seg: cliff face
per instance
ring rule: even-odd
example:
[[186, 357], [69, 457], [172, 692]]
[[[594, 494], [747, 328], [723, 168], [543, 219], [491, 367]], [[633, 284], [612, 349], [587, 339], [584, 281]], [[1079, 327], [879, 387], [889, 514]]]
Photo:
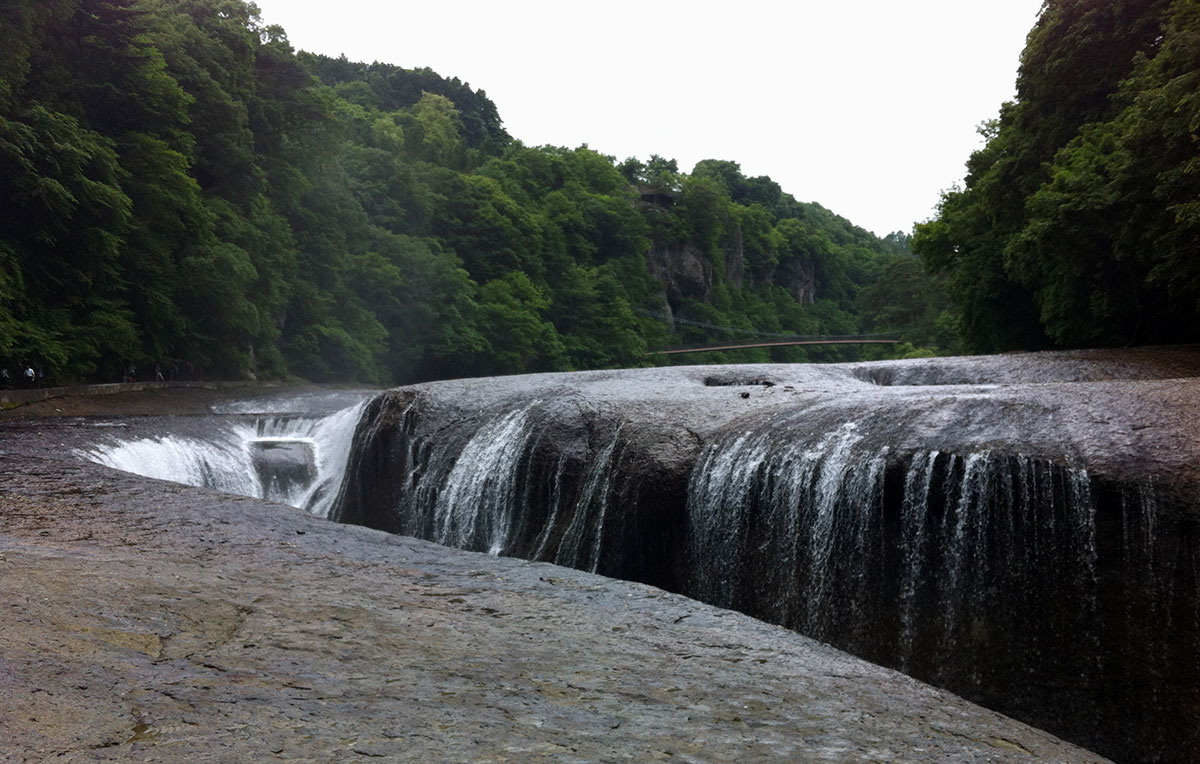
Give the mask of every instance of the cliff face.
[[1200, 414], [1192, 403], [1200, 393], [1200, 355], [1193, 351], [1132, 351], [1105, 353], [1065, 353], [830, 366], [696, 367], [455, 381], [399, 389], [377, 399], [365, 416], [336, 517], [480, 551], [537, 559], [656, 584], [788, 626], [929, 680], [1126, 761], [1197, 761], [1191, 741], [1200, 711], [1200, 557], [1194, 531], [1200, 475]]
[[684, 299], [706, 301], [710, 298], [713, 281], [713, 272], [711, 258], [694, 244], [690, 242], [680, 246], [654, 245], [647, 254], [647, 264], [650, 275], [660, 284], [667, 301], [672, 306], [677, 305]]
[[956, 697], [780, 628], [649, 587], [557, 567], [446, 549], [420, 540], [330, 523], [280, 504], [143, 478], [81, 461], [69, 452], [103, 433], [128, 429], [141, 435], [203, 425], [204, 416], [148, 417], [145, 402], [162, 411], [161, 400], [126, 396], [100, 405], [117, 419], [84, 418], [80, 400], [58, 402], [74, 416], [0, 424], [4, 442], [20, 446], [0, 450], [0, 759], [18, 764], [56, 760], [81, 762], [438, 761], [738, 761], [940, 762], [1101, 764], [1102, 758]]
[[774, 283], [784, 287], [799, 304], [811, 304], [816, 298], [815, 267], [810, 258], [797, 258], [759, 273], [750, 273], [747, 267], [741, 231], [735, 228], [721, 240], [721, 272], [714, 271], [714, 258], [691, 241], [681, 245], [653, 244], [647, 254], [647, 267], [650, 274], [661, 286], [665, 302], [673, 308], [686, 298], [704, 302], [710, 299], [715, 278], [719, 277], [724, 283], [739, 286], [748, 285], [759, 286]]
[[777, 270], [776, 277], [779, 283], [783, 284], [796, 301], [801, 304], [811, 304], [817, 297], [816, 292], [815, 269], [811, 259], [796, 259], [786, 264], [780, 265]]

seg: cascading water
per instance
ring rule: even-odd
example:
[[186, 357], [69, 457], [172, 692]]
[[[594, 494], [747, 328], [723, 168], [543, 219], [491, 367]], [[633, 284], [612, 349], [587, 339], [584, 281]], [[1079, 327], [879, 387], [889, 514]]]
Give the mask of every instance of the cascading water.
[[[828, 434], [812, 435], [784, 420], [717, 439], [704, 448], [689, 479], [685, 594], [786, 625], [879, 663], [893, 666], [1069, 736], [1123, 745], [1106, 722], [1067, 709], [1097, 707], [1128, 688], [1131, 651], [1150, 675], [1198, 676], [1199, 618], [1195, 551], [1187, 544], [1165, 553], [1165, 540], [1155, 538], [1155, 499], [1149, 487], [1106, 491], [1104, 525], [1120, 522], [1121, 543], [1100, 553], [1100, 501], [1088, 470], [1042, 459], [984, 450], [957, 455], [931, 450], [904, 454], [870, 440], [862, 423], [848, 423]], [[1190, 722], [1138, 707], [1124, 712], [1146, 728], [1178, 729]]]
[[825, 639], [838, 627], [831, 614], [863, 609], [863, 580], [879, 562], [876, 553], [882, 526], [881, 503], [887, 448], [866, 455], [857, 448], [862, 438], [857, 424], [849, 423], [813, 442], [775, 436], [770, 429], [739, 434], [705, 449], [693, 470], [688, 492], [687, 593], [727, 607], [772, 613], [770, 619]]
[[[547, 434], [538, 424], [545, 415], [543, 402], [535, 400], [482, 419], [461, 422], [428, 436], [413, 425], [420, 417], [408, 403], [392, 443], [396, 451], [381, 469], [391, 474], [385, 481], [377, 476], [358, 481], [350, 499], [383, 481], [391, 486], [382, 508], [371, 511], [378, 527], [464, 549], [547, 561], [593, 571], [600, 570], [609, 548], [609, 508], [618, 501], [621, 425], [605, 438], [606, 444], [593, 452], [585, 443], [574, 444], [581, 453], [571, 454], [571, 446]], [[584, 438], [586, 433], [554, 433], [564, 438]]]
[[529, 408], [508, 412], [505, 416], [482, 426], [461, 451], [447, 475], [433, 507], [435, 534], [433, 540], [448, 546], [483, 549], [496, 556], [509, 547], [511, 527], [519, 509], [517, 505], [519, 471], [522, 459], [529, 445]]
[[275, 415], [236, 419], [216, 418], [201, 436], [164, 435], [103, 443], [81, 451], [81, 456], [109, 467], [149, 477], [281, 502], [327, 517], [338, 493], [352, 446], [354, 434], [364, 403], [359, 403], [326, 416]]
[[[1132, 435], [1116, 431], [1113, 460], [1080, 433], [1105, 413], [1083, 408], [1063, 420], [1077, 440], [1046, 431], [1065, 394], [1044, 387], [911, 392], [890, 387], [842, 388], [836, 369], [802, 367], [806, 384], [754, 384], [749, 396], [704, 371], [656, 371], [636, 384], [601, 375], [468, 381], [392, 391], [369, 401], [352, 449], [357, 408], [341, 421], [230, 411], [203, 436], [135, 438], [92, 456], [112, 466], [219, 489], [283, 499], [338, 519], [482, 552], [550, 562], [650, 583], [784, 625], [944, 687], [1118, 758], [1157, 763], [1200, 744], [1200, 530], [1192, 498], [1111, 469], [1130, 461]], [[313, 463], [320, 480], [298, 480]]]
[[[866, 446], [856, 423], [850, 423], [812, 442], [783, 427], [735, 435], [707, 446], [692, 473], [688, 497], [688, 593], [700, 599], [751, 612], [894, 665], [911, 667], [917, 653], [950, 650], [998, 636], [988, 633], [1005, 596], [1024, 595], [1031, 607], [1066, 598], [1078, 604], [1073, 626], [1076, 634], [1087, 635], [1096, 600], [1095, 514], [1087, 471], [1022, 457], [979, 452], [960, 457], [931, 451], [899, 456], [886, 446]], [[1053, 586], [1029, 587], [1030, 578], [1044, 575], [1046, 569], [1055, 570]]]
[[[598, 570], [603, 549], [605, 520], [614, 489], [614, 462], [620, 442], [620, 425], [609, 443], [596, 455], [583, 479], [578, 497], [570, 508], [570, 521], [561, 539], [556, 553], [550, 559], [559, 564], [573, 566], [593, 572]], [[555, 527], [553, 520], [559, 515], [560, 509], [557, 502], [553, 505], [551, 520], [547, 522], [544, 532], [548, 535]]]

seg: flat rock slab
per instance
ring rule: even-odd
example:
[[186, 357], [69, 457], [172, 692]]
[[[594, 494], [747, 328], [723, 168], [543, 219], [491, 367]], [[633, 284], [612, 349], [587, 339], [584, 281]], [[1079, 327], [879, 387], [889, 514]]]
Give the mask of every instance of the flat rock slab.
[[523, 375], [425, 383], [391, 391], [383, 408], [398, 418], [411, 407], [437, 428], [523, 408], [538, 408], [556, 422], [590, 421], [626, 424], [621, 437], [655, 474], [688, 471], [703, 445], [725, 435], [779, 429], [781, 417], [803, 425], [808, 432], [828, 432], [852, 422], [876, 445], [902, 452], [930, 451], [963, 454], [981, 451], [1020, 454], [1085, 468], [1094, 476], [1129, 482], [1149, 481], [1191, 498], [1200, 483], [1200, 346], [1049, 352], [843, 364], [771, 364], [679, 367]]
[[0, 431], [10, 448], [0, 455], [0, 756], [2, 762], [367, 762], [756, 762], [1095, 762], [1104, 760], [1013, 720], [793, 633], [658, 590], [547, 565], [461, 552], [361, 528], [334, 525], [280, 505], [143, 479], [72, 459], [64, 453], [68, 427], [47, 424]]

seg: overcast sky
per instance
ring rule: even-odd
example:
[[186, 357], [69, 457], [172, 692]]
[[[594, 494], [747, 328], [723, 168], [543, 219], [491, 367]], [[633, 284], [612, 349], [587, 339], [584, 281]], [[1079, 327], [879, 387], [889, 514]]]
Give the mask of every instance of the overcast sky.
[[1012, 98], [1019, 55], [1043, 0], [824, 0], [695, 2], [609, 0], [603, 3], [533, 1], [256, 0], [265, 23], [282, 25], [296, 49], [411, 68], [425, 66], [485, 91], [496, 104], [509, 134], [529, 145], [588, 146], [618, 159], [656, 154], [676, 158], [685, 173], [703, 158], [735, 160], [747, 176], [768, 175], [801, 201], [815, 201], [881, 236], [930, 218], [942, 190], [961, 180], [967, 155], [981, 144], [975, 127], [996, 115], [1001, 103]]

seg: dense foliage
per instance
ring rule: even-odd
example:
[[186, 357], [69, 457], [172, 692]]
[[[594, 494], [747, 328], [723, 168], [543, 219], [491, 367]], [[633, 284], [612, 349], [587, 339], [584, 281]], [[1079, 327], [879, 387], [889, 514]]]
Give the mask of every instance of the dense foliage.
[[998, 120], [986, 127], [987, 145], [970, 158], [965, 187], [946, 193], [935, 220], [918, 226], [913, 245], [928, 265], [945, 274], [961, 315], [961, 328], [969, 348], [984, 351], [1050, 346], [1116, 345], [1192, 341], [1200, 338], [1200, 257], [1200, 6], [1190, 0], [1047, 0], [1023, 54], [1015, 102], [1005, 104]]
[[[133, 364], [143, 376], [156, 365], [171, 372], [393, 382], [452, 376], [639, 365], [647, 348], [732, 338], [721, 326], [761, 333], [905, 332], [904, 352], [950, 343], [940, 292], [921, 270], [902, 233], [879, 239], [814, 204], [799, 204], [767, 177], [746, 178], [732, 161], [704, 161], [688, 176], [663, 157], [618, 162], [585, 148], [528, 147], [509, 137], [486, 94], [432, 72], [295, 53], [281, 28], [262, 25], [254, 6], [240, 0], [14, 0], [0, 8], [0, 360], [42, 367], [52, 380], [119, 379]], [[738, 360], [807, 359], [803, 349], [727, 353]]]

